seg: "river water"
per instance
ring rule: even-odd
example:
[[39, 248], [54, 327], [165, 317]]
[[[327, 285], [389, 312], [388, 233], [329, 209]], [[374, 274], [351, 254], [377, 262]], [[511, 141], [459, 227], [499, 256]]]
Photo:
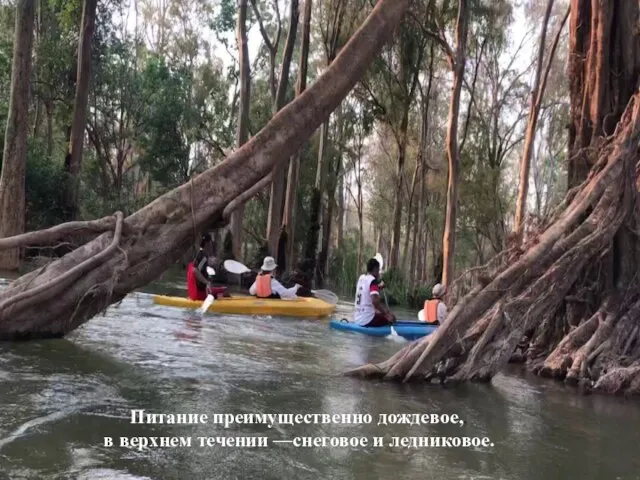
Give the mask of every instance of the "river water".
[[[326, 321], [211, 315], [201, 317], [195, 312], [154, 305], [150, 293], [138, 291], [70, 335], [67, 339], [15, 344], [0, 344], [0, 479], [152, 479], [156, 480], [247, 479], [570, 479], [640, 479], [640, 406], [637, 401], [580, 395], [557, 383], [529, 378], [513, 372], [497, 376], [492, 384], [449, 387], [384, 384], [342, 377], [339, 373], [366, 362], [384, 360], [402, 345], [391, 339], [380, 339], [330, 330]], [[374, 421], [367, 425], [315, 424], [278, 425], [250, 424], [218, 425], [211, 422], [215, 414], [268, 413], [369, 413]], [[393, 437], [430, 437], [488, 437], [494, 446], [474, 448], [409, 448], [388, 446]], [[385, 437], [384, 447], [298, 448], [290, 443], [271, 443], [297, 437]], [[201, 425], [143, 425], [130, 423], [132, 408], [155, 413], [207, 413], [211, 423]], [[378, 425], [379, 414], [458, 414], [465, 425]], [[119, 446], [119, 437], [179, 436], [192, 438], [192, 447], [154, 448], [142, 451]], [[235, 437], [268, 436], [267, 448], [200, 446], [197, 437]], [[175, 284], [151, 286], [151, 290], [176, 291]], [[340, 305], [337, 316], [349, 316], [349, 305]], [[104, 437], [114, 437], [116, 446], [104, 447]]]

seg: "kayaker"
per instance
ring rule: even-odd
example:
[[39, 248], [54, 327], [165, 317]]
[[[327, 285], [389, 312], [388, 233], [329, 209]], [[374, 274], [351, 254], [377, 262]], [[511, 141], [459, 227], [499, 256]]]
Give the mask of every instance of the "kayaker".
[[443, 298], [445, 291], [443, 284], [437, 283], [432, 290], [432, 299], [424, 301], [424, 307], [425, 323], [436, 325], [443, 323], [447, 315], [447, 308], [442, 298]]
[[297, 291], [301, 286], [297, 284], [290, 288], [285, 288], [279, 281], [274, 278], [275, 272], [277, 265], [273, 257], [267, 255], [264, 259], [260, 272], [251, 286], [249, 290], [249, 294], [260, 298], [287, 299], [292, 299], [297, 297]]
[[380, 290], [384, 287], [384, 283], [380, 279], [380, 264], [375, 258], [371, 258], [367, 263], [367, 273], [360, 276], [357, 284], [354, 309], [354, 323], [367, 327], [374, 327], [390, 325], [396, 321], [396, 317], [388, 308], [380, 298]]
[[188, 299], [198, 301], [204, 301], [210, 292], [216, 298], [223, 296], [229, 297], [226, 287], [214, 287], [212, 279], [207, 271], [207, 267], [215, 265], [214, 248], [214, 244], [211, 235], [207, 233], [202, 236], [199, 250], [194, 260], [188, 264], [187, 271], [187, 281]]

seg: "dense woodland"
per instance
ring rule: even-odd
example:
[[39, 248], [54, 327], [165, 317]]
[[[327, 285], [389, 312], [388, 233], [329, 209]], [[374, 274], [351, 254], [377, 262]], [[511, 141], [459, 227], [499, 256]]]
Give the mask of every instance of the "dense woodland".
[[[637, 286], [636, 172], [640, 104], [635, 96], [640, 72], [637, 2], [462, 0], [237, 0], [113, 0], [20, 0], [2, 7], [0, 42], [0, 117], [6, 132], [0, 188], [0, 235], [1, 267], [12, 269], [44, 243], [63, 258], [19, 279], [0, 295], [1, 335], [8, 338], [63, 335], [190, 254], [200, 231], [215, 231], [222, 258], [237, 258], [255, 266], [266, 252], [313, 283], [350, 292], [368, 256], [379, 250], [388, 261], [386, 276], [393, 300], [418, 305], [429, 295], [429, 286], [440, 281], [448, 287], [449, 321], [432, 336], [413, 343], [383, 364], [364, 366], [353, 374], [393, 379], [488, 380], [510, 359], [525, 362], [534, 371], [609, 391], [640, 391], [640, 297]], [[51, 313], [47, 320], [29, 315], [37, 305]]]
[[[371, 2], [338, 0], [309, 2], [258, 0], [245, 2], [221, 1], [122, 0], [118, 2], [42, 0], [33, 3], [33, 21], [27, 127], [25, 231], [37, 230], [70, 220], [101, 218], [119, 209], [126, 215], [224, 159], [227, 154], [260, 130], [280, 108], [289, 102], [328, 65], [371, 10]], [[256, 189], [218, 231], [220, 255], [254, 263], [267, 251], [291, 268], [316, 268], [317, 281], [349, 293], [367, 257], [380, 250], [389, 263], [393, 298], [420, 301], [442, 274], [448, 162], [445, 149], [452, 74], [447, 49], [441, 44], [456, 24], [456, 2], [416, 1], [402, 28], [343, 102], [286, 167], [273, 172], [277, 180]], [[470, 2], [466, 66], [460, 92], [458, 201], [454, 249], [448, 252], [455, 275], [500, 253], [513, 224], [517, 192], [518, 159], [522, 153], [536, 58], [522, 59], [523, 51], [534, 53], [545, 13], [537, 1], [520, 7], [528, 34], [514, 30], [515, 5], [510, 2]], [[531, 214], [543, 217], [562, 196], [565, 178], [562, 145], [567, 136], [568, 89], [564, 77], [567, 37], [565, 28], [540, 110], [539, 138], [532, 151]], [[2, 7], [3, 32], [0, 47], [0, 121], [5, 132], [10, 100], [11, 60], [16, 34], [16, 5]], [[568, 6], [558, 1], [547, 20], [554, 35]], [[4, 226], [3, 235], [21, 233], [22, 227], [14, 231]], [[249, 37], [255, 45], [251, 57], [247, 44]], [[282, 246], [281, 229], [286, 231], [286, 249]], [[16, 210], [15, 198], [3, 207]], [[16, 267], [14, 259], [5, 261], [5, 267]], [[31, 248], [25, 255], [41, 253]]]

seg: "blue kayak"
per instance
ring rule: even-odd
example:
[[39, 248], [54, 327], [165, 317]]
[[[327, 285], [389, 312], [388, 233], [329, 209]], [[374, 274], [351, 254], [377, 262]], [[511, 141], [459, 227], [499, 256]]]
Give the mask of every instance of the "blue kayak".
[[[414, 340], [428, 335], [432, 333], [436, 330], [437, 326], [427, 324], [423, 322], [415, 321], [401, 321], [394, 323], [394, 328], [397, 334], [409, 340]], [[391, 334], [391, 330], [389, 326], [375, 327], [365, 327], [349, 322], [342, 320], [334, 320], [330, 322], [330, 327], [338, 330], [355, 332], [378, 337], [385, 337]]]

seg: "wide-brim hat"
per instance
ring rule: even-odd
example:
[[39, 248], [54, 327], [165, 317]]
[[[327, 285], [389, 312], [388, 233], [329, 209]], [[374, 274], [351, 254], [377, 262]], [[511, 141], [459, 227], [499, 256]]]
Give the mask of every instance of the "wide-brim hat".
[[277, 267], [277, 265], [274, 258], [272, 257], [265, 257], [265, 258], [261, 267], [261, 270], [266, 271], [270, 271], [268, 272], [275, 270]]

